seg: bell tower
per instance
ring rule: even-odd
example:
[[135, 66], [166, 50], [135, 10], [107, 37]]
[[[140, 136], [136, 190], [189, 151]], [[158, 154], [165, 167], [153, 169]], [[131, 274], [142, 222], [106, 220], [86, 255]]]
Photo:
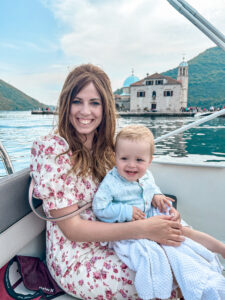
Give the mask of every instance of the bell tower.
[[188, 63], [184, 60], [184, 56], [183, 59], [183, 61], [179, 64], [178, 69], [178, 73], [177, 80], [181, 82], [182, 85], [181, 90], [180, 103], [180, 107], [186, 108], [187, 107], [188, 93]]

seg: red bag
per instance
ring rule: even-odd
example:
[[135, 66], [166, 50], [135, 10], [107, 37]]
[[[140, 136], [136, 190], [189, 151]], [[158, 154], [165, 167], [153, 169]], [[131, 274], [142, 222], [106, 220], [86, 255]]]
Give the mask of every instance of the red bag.
[[16, 256], [8, 262], [4, 267], [0, 269], [0, 300], [7, 300], [18, 299], [22, 300], [35, 299], [52, 299], [65, 293], [61, 290], [52, 277], [46, 265], [40, 259], [36, 257], [22, 256]]

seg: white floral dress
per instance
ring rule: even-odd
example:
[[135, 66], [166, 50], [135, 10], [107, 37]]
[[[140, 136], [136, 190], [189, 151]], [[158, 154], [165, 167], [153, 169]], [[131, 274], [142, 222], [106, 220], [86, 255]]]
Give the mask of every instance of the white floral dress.
[[[95, 300], [115, 299], [117, 300], [124, 299], [128, 300], [139, 299], [134, 285], [135, 273], [126, 266], [115, 254], [113, 250], [107, 248], [107, 246], [102, 246], [97, 242], [74, 242], [67, 239], [55, 222], [47, 222], [46, 237], [46, 256], [47, 264], [51, 274], [60, 287], [67, 293], [77, 298]], [[43, 208], [47, 216], [50, 216], [49, 210], [63, 208], [77, 203], [79, 207], [93, 200], [93, 197], [98, 187], [91, 177], [83, 178], [77, 176], [72, 172], [68, 177], [67, 174], [71, 167], [71, 152], [63, 154], [69, 147], [66, 141], [58, 135], [54, 134], [50, 134], [35, 141], [34, 142], [31, 151], [31, 174], [35, 180], [34, 196], [43, 200]], [[95, 221], [96, 219], [91, 209], [88, 209], [81, 213], [81, 218], [88, 220]]]
[[[98, 242], [73, 242], [67, 239], [61, 231], [55, 222], [47, 222], [46, 237], [46, 258], [48, 267], [53, 277], [61, 288], [71, 295], [78, 298], [85, 299], [95, 299], [99, 300], [110, 299], [139, 299], [133, 284], [135, 275], [133, 271], [129, 270], [125, 264], [121, 262], [112, 250], [100, 245]], [[61, 137], [57, 135], [51, 134], [34, 142], [31, 151], [31, 174], [35, 180], [34, 196], [43, 199], [43, 208], [46, 214], [49, 215], [49, 210], [63, 208], [77, 203], [79, 207], [93, 200], [93, 196], [97, 190], [97, 186], [90, 177], [86, 178], [81, 178], [72, 173], [67, 177], [67, 173], [71, 168], [71, 153], [63, 154], [68, 148], [67, 142]], [[91, 209], [81, 213], [81, 218], [96, 221]], [[55, 157], [60, 154], [58, 158]]]

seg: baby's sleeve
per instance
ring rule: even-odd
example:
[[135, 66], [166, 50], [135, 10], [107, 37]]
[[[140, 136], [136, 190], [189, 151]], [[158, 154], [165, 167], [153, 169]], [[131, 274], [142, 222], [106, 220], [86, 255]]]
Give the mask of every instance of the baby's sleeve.
[[148, 170], [147, 171], [148, 176], [150, 183], [151, 181], [151, 186], [153, 193], [153, 195], [158, 194], [162, 194], [161, 190], [160, 189], [156, 184], [152, 173]]
[[43, 205], [45, 210], [49, 210], [63, 208], [77, 203], [79, 199], [76, 198], [76, 177], [73, 173], [69, 173], [72, 166], [69, 152], [65, 153], [68, 149], [68, 145], [64, 139], [58, 136], [48, 136], [34, 141], [31, 151], [31, 166], [30, 164], [31, 175], [34, 179], [35, 183], [34, 190], [34, 196], [43, 200]]
[[119, 202], [115, 203], [113, 200], [114, 196], [113, 189], [115, 188], [116, 184], [113, 177], [109, 174], [107, 174], [100, 185], [94, 197], [92, 205], [93, 211], [99, 220], [110, 223], [119, 222], [131, 221], [132, 217], [133, 209], [131, 205], [126, 203]]

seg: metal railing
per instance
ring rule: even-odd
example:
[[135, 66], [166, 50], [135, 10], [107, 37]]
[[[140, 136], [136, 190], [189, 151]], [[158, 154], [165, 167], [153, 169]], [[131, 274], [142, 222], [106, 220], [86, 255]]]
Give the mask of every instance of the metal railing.
[[213, 119], [220, 116], [225, 115], [225, 109], [223, 109], [221, 110], [216, 112], [211, 114], [211, 115], [204, 117], [193, 122], [187, 125], [183, 126], [182, 127], [175, 130], [159, 137], [155, 139], [155, 141], [153, 142], [157, 143], [163, 140], [175, 135], [183, 132], [191, 128], [193, 128], [197, 126]]
[[167, 0], [176, 10], [184, 16], [193, 24], [212, 40], [218, 46], [225, 51], [225, 37], [223, 33], [222, 33], [217, 29], [200, 14], [200, 13], [184, 0]]
[[3, 165], [4, 163], [5, 170], [6, 170], [8, 174], [10, 174], [14, 173], [13, 165], [12, 164], [7, 152], [1, 142], [0, 143], [0, 156], [2, 159]]

